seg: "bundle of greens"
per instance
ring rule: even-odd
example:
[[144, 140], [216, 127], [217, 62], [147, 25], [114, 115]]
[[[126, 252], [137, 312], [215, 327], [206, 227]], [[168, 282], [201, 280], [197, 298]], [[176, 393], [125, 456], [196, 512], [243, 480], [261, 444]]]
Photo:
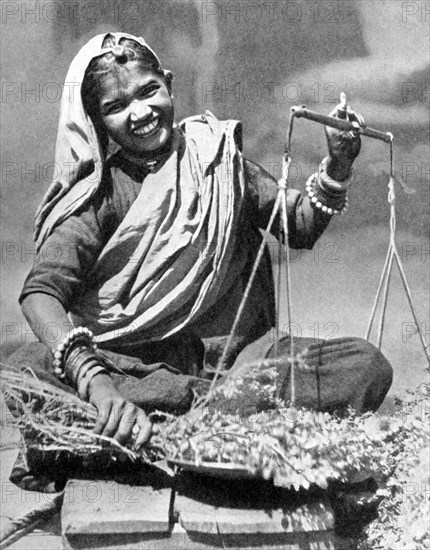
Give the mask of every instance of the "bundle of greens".
[[66, 452], [72, 455], [85, 457], [101, 451], [111, 451], [113, 456], [124, 454], [133, 459], [137, 459], [137, 455], [111, 438], [97, 435], [92, 432], [97, 419], [97, 411], [94, 406], [83, 401], [78, 397], [50, 384], [38, 379], [31, 370], [20, 371], [3, 367], [1, 373], [1, 387], [4, 398], [9, 409], [2, 412], [1, 426], [20, 429], [23, 445], [47, 452]]
[[275, 485], [287, 488], [309, 488], [313, 483], [325, 489], [330, 480], [354, 482], [371, 476], [382, 484], [388, 479], [407, 450], [424, 448], [429, 430], [424, 422], [405, 422], [403, 411], [389, 417], [370, 413], [358, 415], [352, 411], [342, 417], [314, 411], [287, 406], [277, 396], [277, 373], [275, 361], [266, 361], [241, 370], [238, 375], [229, 377], [215, 389], [206, 407], [197, 407], [185, 415], [176, 419], [169, 419], [152, 439], [152, 445], [159, 448], [165, 456], [176, 462], [198, 466], [219, 466], [221, 473], [223, 465], [230, 465], [266, 479], [272, 479]]
[[402, 433], [399, 441], [400, 451], [391, 458], [393, 466], [392, 473], [378, 492], [384, 498], [379, 506], [377, 519], [368, 526], [359, 550], [379, 549], [384, 550], [402, 550], [406, 549], [423, 550], [430, 548], [430, 458], [429, 450], [430, 440], [430, 384], [422, 384], [416, 390], [408, 392], [407, 400], [398, 400], [399, 413], [397, 415], [402, 421]]

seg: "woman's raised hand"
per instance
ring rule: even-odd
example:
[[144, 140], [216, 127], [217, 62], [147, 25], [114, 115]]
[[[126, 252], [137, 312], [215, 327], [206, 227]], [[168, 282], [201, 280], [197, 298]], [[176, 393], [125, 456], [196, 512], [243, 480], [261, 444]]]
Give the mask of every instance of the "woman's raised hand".
[[[349, 178], [353, 162], [360, 152], [361, 145], [361, 141], [359, 132], [353, 130], [349, 131], [343, 131], [330, 127], [326, 126], [325, 131], [329, 152], [329, 161], [327, 167], [327, 174], [333, 179], [340, 182]], [[346, 102], [346, 96], [342, 92], [341, 97], [341, 102], [330, 112], [330, 116], [348, 120], [357, 123], [361, 126], [365, 126], [365, 121], [361, 114], [354, 111]]]

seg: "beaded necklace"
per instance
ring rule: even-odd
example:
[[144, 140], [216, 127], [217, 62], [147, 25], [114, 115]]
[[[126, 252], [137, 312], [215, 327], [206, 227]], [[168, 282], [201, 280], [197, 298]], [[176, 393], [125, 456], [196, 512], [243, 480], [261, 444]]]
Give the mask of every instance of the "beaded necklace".
[[122, 156], [131, 163], [136, 164], [147, 169], [149, 172], [153, 172], [156, 168], [159, 163], [164, 160], [170, 153], [170, 148], [169, 148], [157, 154], [155, 154], [149, 159], [129, 153], [123, 150], [121, 152]]

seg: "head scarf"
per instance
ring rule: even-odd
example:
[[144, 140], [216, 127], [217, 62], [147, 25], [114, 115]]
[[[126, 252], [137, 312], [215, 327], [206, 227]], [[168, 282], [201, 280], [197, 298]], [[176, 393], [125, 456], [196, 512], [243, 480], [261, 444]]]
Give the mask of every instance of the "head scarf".
[[[124, 33], [104, 33], [96, 36], [84, 45], [72, 61], [64, 83], [55, 154], [55, 177], [36, 212], [34, 238], [39, 249], [45, 240], [52, 232], [55, 227], [75, 212], [94, 195], [101, 181], [105, 153], [92, 121], [84, 108], [81, 96], [81, 90], [86, 70], [93, 59], [109, 52], [114, 52], [122, 38], [133, 40], [146, 48], [161, 67], [160, 60], [143, 38]], [[115, 40], [115, 46], [106, 48], [102, 47], [103, 42], [108, 35], [113, 36]]]

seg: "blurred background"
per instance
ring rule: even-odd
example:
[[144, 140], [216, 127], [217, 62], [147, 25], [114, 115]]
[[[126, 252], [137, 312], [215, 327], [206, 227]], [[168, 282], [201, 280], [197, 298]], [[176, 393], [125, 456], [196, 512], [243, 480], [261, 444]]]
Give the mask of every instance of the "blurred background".
[[[176, 120], [210, 110], [220, 119], [233, 118], [243, 121], [245, 155], [279, 178], [280, 162], [290, 106], [305, 103], [309, 108], [328, 114], [339, 101], [340, 92], [344, 90], [352, 107], [363, 114], [369, 126], [395, 134], [395, 168], [397, 176], [397, 243], [425, 339], [429, 343], [428, 299], [429, 265], [429, 86], [428, 75], [429, 53], [428, 22], [430, 17], [428, 1], [372, 0], [187, 1], [105, 0], [96, 2], [71, 0], [41, 2], [2, 2], [1, 56], [2, 60], [2, 198], [1, 207], [2, 273], [1, 290], [3, 359], [20, 344], [35, 340], [20, 313], [17, 298], [34, 256], [32, 237], [33, 216], [53, 174], [54, 149], [62, 88], [70, 62], [81, 46], [97, 33], [120, 30], [144, 37], [174, 74]], [[293, 328], [296, 335], [330, 338], [347, 335], [364, 336], [389, 241], [389, 210], [387, 202], [389, 147], [384, 143], [364, 138], [362, 151], [355, 165], [355, 178], [350, 193], [350, 209], [346, 217], [334, 219], [313, 251], [292, 251]], [[425, 379], [426, 362], [401, 283], [395, 266], [390, 291], [382, 349], [395, 368], [395, 378], [391, 395], [402, 395]], [[327, 152], [322, 126], [302, 119], [295, 124], [290, 185], [303, 191], [306, 180]], [[274, 245], [274, 264], [278, 264]]]

